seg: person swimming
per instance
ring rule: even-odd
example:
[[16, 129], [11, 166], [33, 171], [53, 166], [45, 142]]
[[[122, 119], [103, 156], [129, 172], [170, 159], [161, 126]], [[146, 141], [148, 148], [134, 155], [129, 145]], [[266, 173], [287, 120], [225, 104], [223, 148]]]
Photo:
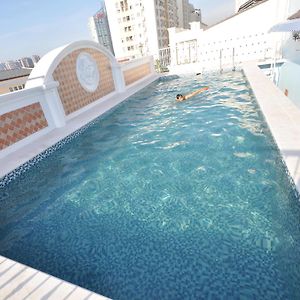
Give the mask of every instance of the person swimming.
[[205, 91], [209, 89], [209, 87], [204, 87], [200, 89], [186, 95], [178, 94], [177, 94], [176, 99], [179, 103], [180, 102], [187, 100], [192, 97]]

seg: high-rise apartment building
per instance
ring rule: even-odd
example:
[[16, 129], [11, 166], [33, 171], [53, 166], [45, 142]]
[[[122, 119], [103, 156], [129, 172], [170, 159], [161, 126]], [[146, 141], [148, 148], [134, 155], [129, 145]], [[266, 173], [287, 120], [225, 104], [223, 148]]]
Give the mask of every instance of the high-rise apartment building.
[[100, 10], [93, 16], [89, 18], [89, 22], [88, 24], [92, 39], [102, 45], [114, 54], [114, 51], [111, 36], [107, 14], [105, 6], [105, 4], [102, 0]]
[[178, 26], [179, 28], [190, 29], [190, 22], [202, 22], [201, 14], [201, 10], [199, 9], [195, 9], [193, 5], [187, 0], [177, 0], [178, 14]]
[[116, 57], [119, 59], [124, 58], [135, 58], [147, 55], [153, 55], [158, 58], [159, 53], [159, 49], [168, 47], [169, 43], [169, 40], [167, 28], [178, 26], [177, 0], [105, 0], [111, 35]]
[[188, 29], [188, 21], [189, 17], [188, 10], [188, 4], [187, 6], [188, 0], [177, 0], [178, 14], [178, 27]]

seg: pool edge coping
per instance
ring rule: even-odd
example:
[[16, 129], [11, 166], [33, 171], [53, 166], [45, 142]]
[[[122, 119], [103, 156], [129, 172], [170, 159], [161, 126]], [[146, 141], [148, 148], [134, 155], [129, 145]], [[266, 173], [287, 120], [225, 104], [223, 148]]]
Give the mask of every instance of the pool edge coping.
[[257, 101], [279, 150], [283, 160], [287, 168], [288, 174], [293, 181], [299, 196], [300, 192], [300, 109], [267, 77], [259, 67], [259, 61], [249, 61], [242, 64], [242, 69], [247, 80]]
[[23, 299], [62, 299], [75, 300], [79, 299], [100, 300], [111, 299], [104, 296], [51, 275], [35, 269], [0, 255], [0, 278], [2, 283], [0, 287], [1, 295], [4, 297], [0, 299], [16, 299], [14, 300]]

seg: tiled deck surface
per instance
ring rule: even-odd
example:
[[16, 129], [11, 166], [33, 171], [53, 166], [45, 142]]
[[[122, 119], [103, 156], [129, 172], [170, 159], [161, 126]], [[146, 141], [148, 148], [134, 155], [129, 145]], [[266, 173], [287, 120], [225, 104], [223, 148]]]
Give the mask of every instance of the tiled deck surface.
[[250, 84], [254, 94], [266, 119], [273, 136], [279, 148], [290, 174], [294, 181], [299, 193], [300, 191], [300, 109], [288, 98], [284, 95], [282, 91], [278, 88], [264, 75], [255, 62], [248, 62], [243, 65], [244, 72]]
[[0, 299], [3, 300], [26, 300], [38, 300], [36, 299], [51, 300], [98, 300], [109, 299], [79, 287], [46, 274], [1, 256], [0, 257]]

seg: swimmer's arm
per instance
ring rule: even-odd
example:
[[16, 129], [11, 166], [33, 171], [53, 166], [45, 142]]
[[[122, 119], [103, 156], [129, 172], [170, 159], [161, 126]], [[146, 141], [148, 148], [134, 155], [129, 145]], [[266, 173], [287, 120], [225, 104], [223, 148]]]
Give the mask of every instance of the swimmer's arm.
[[209, 87], [204, 87], [200, 89], [189, 94], [185, 96], [185, 100], [186, 100], [196, 95], [205, 91], [209, 89]]

